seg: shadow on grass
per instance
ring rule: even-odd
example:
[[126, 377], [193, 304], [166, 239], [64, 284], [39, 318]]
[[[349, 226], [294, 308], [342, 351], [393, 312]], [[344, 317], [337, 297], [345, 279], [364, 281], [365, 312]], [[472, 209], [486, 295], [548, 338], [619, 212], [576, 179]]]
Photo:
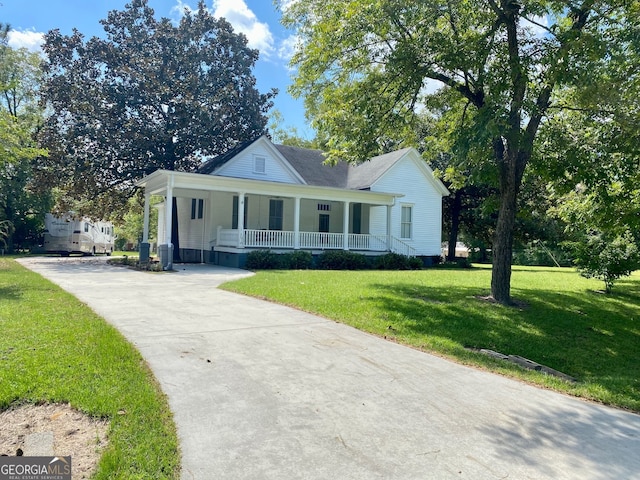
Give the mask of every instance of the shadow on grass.
[[[637, 350], [640, 343], [640, 306], [635, 296], [626, 293], [609, 296], [591, 292], [559, 292], [536, 289], [513, 289], [514, 297], [528, 305], [524, 308], [505, 307], [480, 300], [475, 297], [486, 293], [472, 287], [430, 287], [419, 284], [373, 284], [379, 294], [369, 300], [375, 301], [398, 335], [412, 338], [412, 343], [442, 351], [442, 344], [448, 345], [443, 351], [458, 357], [468, 355], [462, 347], [487, 348], [508, 355], [520, 355], [570, 375], [585, 383], [598, 385], [609, 391], [612, 396], [625, 395], [640, 410], [640, 368], [637, 361]], [[438, 348], [432, 345], [439, 342]]]
[[9, 285], [7, 286], [0, 286], [0, 299], [7, 300], [19, 300], [22, 296], [22, 291], [18, 286], [14, 285]]

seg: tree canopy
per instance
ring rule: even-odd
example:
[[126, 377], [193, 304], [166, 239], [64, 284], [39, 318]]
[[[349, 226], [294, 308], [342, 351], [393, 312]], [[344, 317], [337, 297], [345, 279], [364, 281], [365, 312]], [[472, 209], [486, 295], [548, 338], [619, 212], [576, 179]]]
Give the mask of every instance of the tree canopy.
[[35, 134], [42, 121], [42, 112], [38, 105], [38, 99], [41, 76], [39, 55], [29, 52], [25, 49], [14, 49], [8, 46], [6, 40], [9, 27], [0, 25], [0, 221], [3, 227], [0, 233], [5, 245], [10, 251], [14, 249], [14, 245], [24, 246], [28, 243], [35, 243], [46, 212], [50, 206], [50, 196], [48, 191], [36, 188], [33, 176], [33, 169], [36, 159], [47, 153], [38, 147]]
[[[359, 161], [381, 151], [390, 136], [409, 138], [404, 132], [413, 128], [418, 114], [429, 110], [433, 99], [453, 106], [447, 119], [450, 150], [468, 169], [490, 171], [499, 190], [499, 208], [493, 244], [492, 296], [499, 302], [509, 303], [513, 235], [519, 195], [525, 171], [533, 162], [545, 170], [544, 159], [537, 154], [541, 127], [559, 112], [577, 105], [571, 102], [578, 97], [595, 99], [599, 89], [612, 87], [611, 66], [615, 72], [640, 72], [638, 22], [640, 10], [638, 1], [554, 0], [470, 0], [456, 3], [443, 0], [299, 0], [284, 7], [284, 22], [297, 30], [301, 41], [291, 63], [298, 68], [292, 92], [305, 98], [307, 110], [315, 128], [329, 139], [330, 157]], [[615, 75], [617, 89], [623, 90], [635, 75]], [[618, 110], [612, 110], [608, 118], [615, 124]], [[441, 88], [431, 96], [435, 85]], [[563, 95], [571, 89], [576, 95]]]
[[157, 169], [190, 171], [205, 156], [223, 153], [241, 142], [264, 133], [274, 91], [262, 95], [256, 88], [252, 69], [258, 57], [258, 51], [247, 47], [246, 36], [235, 33], [227, 20], [214, 18], [201, 1], [196, 12], [186, 11], [177, 25], [165, 18], [157, 20], [146, 0], [132, 0], [123, 11], [111, 11], [102, 22], [106, 37], [86, 40], [77, 29], [68, 37], [54, 29], [46, 34], [43, 48], [47, 58], [44, 63], [45, 81], [42, 94], [51, 113], [41, 133], [41, 140], [51, 153], [41, 172], [43, 179], [60, 186], [63, 208], [71, 206], [80, 213], [103, 217], [114, 211], [123, 210], [137, 180]]

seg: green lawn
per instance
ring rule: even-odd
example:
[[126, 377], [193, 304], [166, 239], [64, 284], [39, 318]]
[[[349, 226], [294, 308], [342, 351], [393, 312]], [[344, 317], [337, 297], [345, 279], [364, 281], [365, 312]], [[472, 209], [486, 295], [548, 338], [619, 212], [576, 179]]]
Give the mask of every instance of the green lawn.
[[179, 477], [179, 451], [177, 437], [168, 403], [140, 354], [121, 334], [74, 297], [53, 284], [8, 258], [0, 258], [0, 411], [12, 405], [45, 402], [68, 402], [74, 407], [92, 416], [110, 420], [109, 444], [101, 459], [95, 479], [171, 479]]
[[[226, 284], [223, 288], [289, 305], [330, 318], [369, 332], [471, 365], [477, 366], [588, 399], [640, 412], [640, 274], [618, 281], [611, 296], [599, 293], [603, 283], [582, 278], [572, 269], [513, 267], [512, 294], [524, 306], [517, 308], [492, 304], [477, 297], [489, 294], [490, 268], [477, 267], [469, 270], [432, 269], [417, 271], [260, 271], [257, 275]], [[491, 349], [507, 355], [519, 355], [577, 378], [578, 382], [573, 384], [476, 353], [464, 347]]]

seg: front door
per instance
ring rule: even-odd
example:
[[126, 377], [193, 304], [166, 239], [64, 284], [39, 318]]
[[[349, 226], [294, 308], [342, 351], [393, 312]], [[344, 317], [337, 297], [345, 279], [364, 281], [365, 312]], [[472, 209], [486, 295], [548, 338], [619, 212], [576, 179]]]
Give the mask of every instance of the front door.
[[328, 233], [329, 232], [330, 222], [330, 218], [329, 214], [319, 214], [319, 219], [318, 232], [324, 233]]
[[283, 200], [279, 199], [270, 199], [269, 208], [269, 230], [283, 230]]

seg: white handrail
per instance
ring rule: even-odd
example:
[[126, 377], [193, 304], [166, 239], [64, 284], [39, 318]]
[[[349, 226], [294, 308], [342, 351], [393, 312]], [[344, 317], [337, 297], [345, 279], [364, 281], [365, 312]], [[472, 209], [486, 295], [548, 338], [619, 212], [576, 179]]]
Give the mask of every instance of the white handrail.
[[[348, 246], [349, 250], [380, 252], [390, 251], [407, 256], [415, 256], [415, 249], [403, 241], [392, 236], [365, 234], [348, 234]], [[295, 249], [295, 232], [291, 231], [245, 229], [243, 237], [245, 247], [252, 248], [279, 249]], [[298, 244], [300, 249], [324, 250], [329, 249], [335, 250], [344, 248], [344, 234], [340, 233], [308, 232], [299, 232], [299, 240]], [[224, 229], [218, 226], [216, 246], [239, 247], [239, 233], [237, 229]]]

